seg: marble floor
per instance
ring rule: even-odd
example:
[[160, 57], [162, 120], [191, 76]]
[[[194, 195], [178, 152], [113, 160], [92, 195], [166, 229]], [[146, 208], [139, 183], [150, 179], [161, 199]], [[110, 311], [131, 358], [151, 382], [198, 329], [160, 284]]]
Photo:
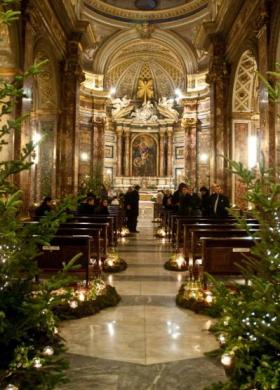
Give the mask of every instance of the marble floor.
[[208, 331], [212, 319], [176, 307], [175, 296], [185, 274], [166, 271], [162, 266], [172, 252], [169, 244], [153, 237], [152, 228], [140, 228], [140, 232], [120, 242], [119, 253], [128, 263], [128, 269], [122, 273], [103, 276], [111, 285], [115, 286], [122, 299], [117, 307], [107, 309], [95, 315], [78, 320], [64, 322], [60, 332], [66, 341], [70, 363], [69, 375], [70, 382], [60, 389], [71, 389], [125, 390], [141, 390], [180, 389], [201, 390], [214, 381], [224, 380], [223, 370], [218, 363], [204, 356], [205, 352], [215, 349], [218, 345], [215, 339]]

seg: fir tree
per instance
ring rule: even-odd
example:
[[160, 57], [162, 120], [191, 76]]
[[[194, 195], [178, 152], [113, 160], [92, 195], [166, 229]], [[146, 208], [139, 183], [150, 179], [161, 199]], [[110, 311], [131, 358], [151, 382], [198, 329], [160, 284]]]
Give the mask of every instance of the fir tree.
[[[253, 206], [251, 213], [259, 222], [260, 230], [253, 234], [255, 245], [251, 252], [251, 256], [246, 256], [245, 262], [241, 269], [247, 284], [245, 285], [235, 284], [233, 290], [226, 288], [223, 283], [212, 280], [214, 284], [214, 293], [221, 304], [222, 301], [222, 314], [212, 329], [220, 342], [221, 346], [219, 353], [230, 379], [225, 383], [214, 384], [208, 389], [239, 390], [268, 390], [280, 388], [280, 186], [278, 178], [273, 170], [266, 169], [263, 162], [258, 169], [251, 171], [245, 168], [241, 163], [229, 162], [232, 172], [240, 177], [247, 188], [246, 200]], [[280, 73], [270, 72], [271, 76], [276, 77], [276, 86], [266, 82], [272, 99], [277, 103], [279, 99], [280, 85], [279, 86]], [[238, 217], [239, 224], [252, 235], [245, 219]]]
[[[0, 364], [0, 387], [10, 389], [51, 389], [64, 380], [64, 370], [67, 364], [62, 354], [64, 350], [63, 344], [57, 330], [57, 319], [53, 313], [53, 308], [65, 301], [68, 297], [67, 292], [60, 295], [56, 293], [62, 287], [69, 285], [70, 279], [63, 272], [41, 283], [35, 282], [38, 271], [36, 259], [39, 246], [50, 241], [60, 222], [66, 219], [66, 210], [72, 207], [71, 202], [67, 202], [41, 219], [39, 226], [24, 226], [19, 217], [22, 200], [22, 192], [14, 187], [12, 180], [13, 176], [24, 170], [29, 169], [32, 163], [30, 158], [35, 145], [31, 141], [23, 149], [18, 160], [0, 162], [0, 349], [1, 353]], [[36, 76], [45, 63], [36, 64], [22, 75], [16, 76], [12, 82], [8, 82], [4, 79], [0, 80], [1, 121], [10, 116], [17, 100], [24, 96], [21, 87], [25, 78]], [[7, 135], [20, 130], [23, 118], [10, 119], [0, 127], [0, 151], [7, 146]], [[0, 23], [10, 24], [19, 17], [19, 12], [10, 10], [13, 0], [3, 0], [1, 5], [10, 9], [0, 8]], [[72, 266], [73, 260], [65, 267], [66, 271]]]

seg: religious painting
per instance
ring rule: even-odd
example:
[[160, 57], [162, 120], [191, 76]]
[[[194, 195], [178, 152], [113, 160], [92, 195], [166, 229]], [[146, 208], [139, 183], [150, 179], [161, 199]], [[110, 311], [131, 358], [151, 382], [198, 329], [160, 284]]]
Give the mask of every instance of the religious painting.
[[156, 142], [154, 138], [146, 134], [137, 136], [134, 140], [132, 144], [132, 176], [157, 176], [157, 146]]
[[113, 146], [107, 145], [105, 145], [104, 152], [104, 157], [107, 158], [113, 158]]
[[178, 159], [183, 159], [184, 157], [184, 147], [182, 146], [183, 147], [179, 146], [181, 147], [175, 147], [175, 158]]

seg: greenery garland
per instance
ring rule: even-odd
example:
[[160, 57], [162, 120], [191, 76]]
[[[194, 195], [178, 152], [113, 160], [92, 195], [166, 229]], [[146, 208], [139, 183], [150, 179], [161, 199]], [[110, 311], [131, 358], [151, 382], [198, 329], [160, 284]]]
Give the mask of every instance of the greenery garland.
[[198, 314], [207, 315], [212, 317], [215, 318], [219, 317], [221, 313], [221, 309], [219, 305], [218, 305], [214, 302], [211, 306], [204, 301], [206, 300], [200, 300], [193, 298], [186, 298], [185, 293], [185, 284], [183, 284], [180, 289], [176, 297], [176, 304], [180, 307], [190, 310]]
[[76, 307], [72, 307], [67, 303], [58, 305], [54, 308], [54, 312], [60, 320], [73, 319], [77, 319], [96, 314], [105, 308], [115, 306], [118, 304], [121, 299], [120, 295], [117, 293], [115, 288], [107, 284], [102, 294], [95, 297], [94, 296], [87, 300], [78, 303]]
[[173, 254], [172, 257], [165, 262], [164, 267], [167, 270], [171, 271], [175, 271], [180, 272], [188, 270], [188, 266], [187, 262], [184, 263], [180, 265], [179, 264], [176, 260], [177, 254]]
[[127, 264], [124, 260], [120, 258], [119, 261], [111, 265], [107, 264], [109, 263], [104, 262], [103, 267], [103, 271], [107, 273], [116, 273], [121, 272], [127, 269]]

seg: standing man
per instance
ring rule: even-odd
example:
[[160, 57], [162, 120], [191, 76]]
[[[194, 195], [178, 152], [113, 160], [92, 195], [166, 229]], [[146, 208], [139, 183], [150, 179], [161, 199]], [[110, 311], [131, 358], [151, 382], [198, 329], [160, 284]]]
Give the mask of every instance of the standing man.
[[130, 232], [135, 233], [140, 232], [136, 230], [137, 224], [137, 218], [139, 214], [139, 192], [140, 186], [136, 184], [133, 191], [129, 192], [127, 192], [126, 197], [126, 208], [127, 222], [127, 226]]
[[213, 192], [209, 198], [209, 202], [210, 216], [221, 218], [225, 218], [229, 216], [227, 208], [228, 209], [230, 206], [229, 200], [227, 196], [223, 195], [223, 191], [221, 187], [221, 186], [217, 184], [213, 186]]

